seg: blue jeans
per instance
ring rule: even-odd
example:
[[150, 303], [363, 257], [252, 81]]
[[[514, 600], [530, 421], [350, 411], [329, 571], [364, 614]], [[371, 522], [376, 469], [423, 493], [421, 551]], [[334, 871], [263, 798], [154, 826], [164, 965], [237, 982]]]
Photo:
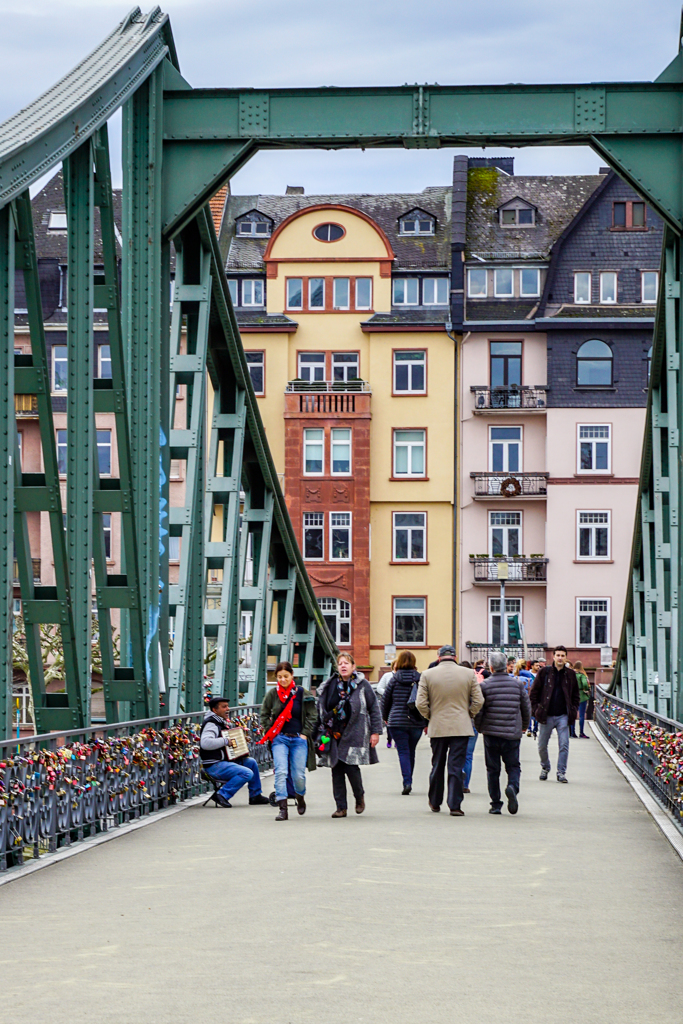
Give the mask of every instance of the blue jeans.
[[580, 702], [579, 707], [579, 714], [580, 734], [583, 735], [585, 731], [585, 722], [587, 705], [589, 704], [587, 699]]
[[538, 750], [542, 768], [550, 772], [551, 765], [548, 754], [548, 743], [553, 730], [557, 729], [559, 750], [557, 765], [557, 774], [566, 774], [569, 746], [569, 729], [568, 718], [566, 714], [561, 716], [548, 716], [546, 722], [539, 724]]
[[219, 791], [220, 795], [226, 799], [230, 799], [239, 789], [248, 784], [250, 798], [261, 795], [262, 788], [258, 765], [253, 758], [246, 756], [235, 762], [224, 761], [211, 765], [205, 766], [204, 770], [213, 778], [225, 782]]
[[404, 786], [412, 786], [412, 782], [415, 762], [415, 751], [423, 731], [422, 727], [409, 728], [401, 727], [393, 727], [391, 731], [398, 755]]
[[287, 799], [287, 778], [290, 772], [295, 793], [304, 796], [306, 788], [305, 772], [308, 754], [308, 741], [299, 736], [291, 735], [285, 735], [281, 733], [272, 740], [272, 750], [275, 779], [275, 794], [278, 801]]
[[473, 756], [478, 737], [478, 733], [473, 724], [474, 735], [468, 739], [467, 751], [464, 769], [463, 770], [463, 782], [464, 788], [469, 788], [473, 763]]

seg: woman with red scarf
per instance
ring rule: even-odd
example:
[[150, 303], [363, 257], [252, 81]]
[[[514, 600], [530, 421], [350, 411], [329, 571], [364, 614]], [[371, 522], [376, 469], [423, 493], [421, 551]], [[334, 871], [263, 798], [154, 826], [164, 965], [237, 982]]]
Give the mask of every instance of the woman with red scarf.
[[261, 707], [261, 724], [264, 734], [262, 742], [271, 742], [274, 767], [276, 800], [279, 804], [279, 813], [275, 820], [280, 821], [288, 820], [287, 793], [287, 779], [290, 774], [295, 793], [298, 814], [302, 816], [306, 812], [305, 794], [306, 786], [305, 769], [315, 770], [316, 762], [312, 739], [317, 722], [316, 700], [310, 692], [295, 684], [292, 665], [288, 662], [281, 662], [276, 667], [276, 686], [268, 691]]

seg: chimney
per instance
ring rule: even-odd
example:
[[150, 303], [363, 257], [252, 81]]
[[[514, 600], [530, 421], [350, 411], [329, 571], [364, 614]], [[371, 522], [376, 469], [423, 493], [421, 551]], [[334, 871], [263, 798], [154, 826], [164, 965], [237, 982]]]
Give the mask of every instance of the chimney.
[[514, 176], [514, 157], [469, 157], [467, 165], [471, 168], [493, 167], [497, 168], [507, 175]]
[[464, 317], [464, 254], [466, 239], [466, 222], [468, 171], [468, 158], [464, 155], [455, 155], [453, 168], [451, 238], [451, 318], [454, 330], [461, 330]]
[[285, 195], [303, 195], [305, 194], [303, 186], [295, 186], [287, 185]]
[[611, 168], [607, 166], [603, 166], [599, 168], [598, 173], [600, 175], [606, 175], [610, 173], [611, 169]]

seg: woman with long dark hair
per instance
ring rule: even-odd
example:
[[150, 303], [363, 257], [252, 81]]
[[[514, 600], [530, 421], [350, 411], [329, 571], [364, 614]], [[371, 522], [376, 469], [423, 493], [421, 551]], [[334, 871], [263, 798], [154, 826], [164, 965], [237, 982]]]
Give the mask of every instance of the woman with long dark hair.
[[397, 657], [392, 678], [389, 682], [382, 699], [382, 711], [383, 717], [391, 731], [397, 751], [403, 780], [402, 795], [411, 795], [416, 747], [427, 723], [415, 710], [407, 706], [414, 684], [419, 683], [420, 674], [416, 669], [416, 660], [412, 651], [402, 650]]
[[280, 662], [276, 667], [276, 686], [267, 692], [261, 707], [261, 724], [264, 734], [262, 742], [270, 740], [274, 766], [276, 799], [279, 804], [279, 813], [275, 821], [288, 820], [287, 791], [287, 778], [291, 777], [296, 799], [298, 815], [303, 815], [306, 810], [305, 794], [306, 788], [305, 769], [315, 770], [316, 762], [312, 739], [317, 723], [317, 713], [315, 699], [311, 693], [295, 683], [293, 666], [288, 662]]

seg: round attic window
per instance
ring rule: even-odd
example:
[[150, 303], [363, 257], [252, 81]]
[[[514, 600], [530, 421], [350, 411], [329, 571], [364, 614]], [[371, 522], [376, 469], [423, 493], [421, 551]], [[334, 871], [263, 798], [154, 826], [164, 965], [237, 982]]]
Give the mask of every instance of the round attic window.
[[342, 226], [332, 223], [325, 223], [317, 226], [313, 232], [315, 238], [321, 241], [328, 242], [333, 242], [338, 240], [344, 236], [345, 230]]

